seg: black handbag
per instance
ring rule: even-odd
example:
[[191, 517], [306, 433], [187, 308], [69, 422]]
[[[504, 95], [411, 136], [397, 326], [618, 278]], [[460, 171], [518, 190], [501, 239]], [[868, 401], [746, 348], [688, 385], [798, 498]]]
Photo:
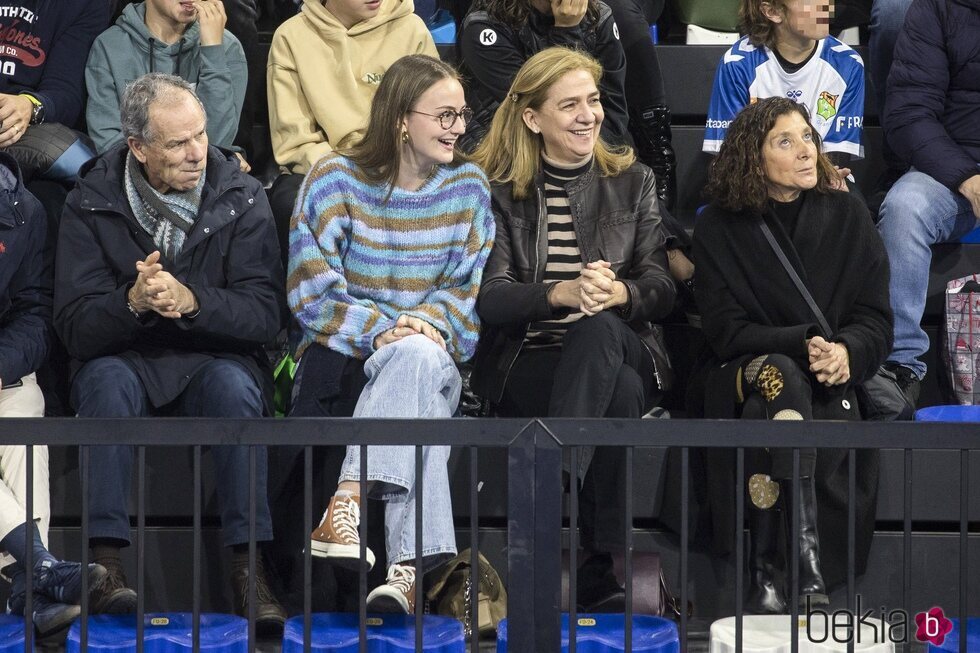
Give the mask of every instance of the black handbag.
[[[914, 411], [900, 387], [894, 374], [881, 365], [873, 376], [855, 387], [855, 391], [863, 418], [867, 420], [883, 421], [908, 420], [912, 418]], [[820, 327], [828, 337], [833, 333], [825, 317], [799, 276], [785, 255], [765, 221], [760, 219], [760, 228], [780, 262], [814, 315]]]
[[654, 381], [658, 391], [667, 392], [674, 386], [675, 374], [669, 357], [664, 339], [663, 330], [660, 325], [652, 324], [637, 334], [641, 342], [652, 358], [654, 371]]

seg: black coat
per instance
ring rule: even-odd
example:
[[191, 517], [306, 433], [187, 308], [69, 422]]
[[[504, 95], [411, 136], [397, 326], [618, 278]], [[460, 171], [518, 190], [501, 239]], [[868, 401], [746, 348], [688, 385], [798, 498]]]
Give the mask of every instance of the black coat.
[[78, 185], [68, 196], [59, 233], [56, 269], [55, 326], [76, 364], [109, 355], [120, 355], [134, 366], [154, 407], [169, 403], [181, 393], [197, 368], [215, 358], [235, 360], [246, 367], [265, 394], [268, 409], [271, 404], [272, 384], [270, 363], [261, 346], [274, 338], [281, 328], [284, 302], [284, 280], [274, 222], [264, 190], [258, 181], [240, 172], [236, 158], [213, 147], [209, 149], [205, 183], [198, 216], [176, 262], [161, 258], [162, 267], [194, 292], [201, 310], [195, 318], [173, 320], [153, 314], [138, 320], [127, 308], [127, 293], [137, 277], [135, 263], [158, 248], [133, 216], [123, 184], [127, 147], [122, 144], [84, 165]]
[[[758, 227], [759, 215], [733, 214], [711, 205], [695, 224], [694, 251], [697, 262], [695, 289], [705, 337], [710, 349], [698, 367], [689, 404], [695, 414], [703, 404], [705, 417], [728, 418], [737, 416], [734, 373], [745, 358], [774, 353], [786, 354], [808, 371], [805, 338], [816, 334], [846, 344], [850, 356], [851, 384], [828, 389], [814, 382], [813, 410], [815, 419], [860, 419], [852, 385], [870, 377], [891, 351], [894, 321], [889, 302], [888, 256], [863, 203], [851, 194], [835, 191], [824, 194], [806, 191], [795, 231], [789, 235], [773, 213], [764, 217], [787, 256], [823, 312], [834, 333], [822, 335], [815, 318]], [[692, 526], [711, 540], [716, 553], [729, 553], [734, 543], [735, 487], [744, 487], [744, 481], [736, 485], [733, 450], [712, 450], [695, 454]], [[846, 571], [846, 550], [847, 482], [847, 451], [818, 449], [816, 475], [819, 529], [823, 532], [822, 559], [827, 583], [841, 582]], [[874, 526], [878, 466], [877, 451], [860, 451], [858, 458], [857, 519], [857, 572], [864, 568]], [[675, 526], [680, 523], [677, 497], [667, 497], [662, 518]], [[670, 472], [676, 481], [678, 471], [675, 465]]]
[[[510, 185], [492, 184], [492, 206], [496, 221], [495, 242], [485, 269], [476, 308], [484, 326], [474, 363], [473, 388], [478, 394], [494, 403], [500, 400], [509, 370], [520, 351], [530, 322], [555, 319], [569, 314], [567, 309], [551, 309], [546, 295], [551, 285], [541, 281], [547, 261], [547, 216], [544, 204], [543, 179], [539, 171], [531, 196], [523, 200], [514, 200]], [[606, 260], [629, 291], [630, 302], [621, 317], [639, 331], [670, 313], [676, 294], [676, 288], [668, 270], [664, 236], [652, 171], [642, 164], [636, 163], [616, 177], [603, 177], [593, 168], [566, 186], [574, 230], [583, 262]]]
[[0, 181], [0, 381], [6, 386], [37, 370], [44, 361], [49, 349], [51, 337], [52, 286], [51, 253], [46, 246], [46, 215], [40, 203], [24, 186], [17, 164], [9, 154], [0, 152], [0, 164], [11, 172], [5, 181]]

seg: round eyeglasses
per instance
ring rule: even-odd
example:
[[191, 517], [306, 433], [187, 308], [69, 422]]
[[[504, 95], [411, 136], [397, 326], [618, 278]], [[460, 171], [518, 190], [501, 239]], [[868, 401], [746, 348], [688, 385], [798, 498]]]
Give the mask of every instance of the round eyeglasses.
[[470, 107], [465, 107], [458, 112], [452, 109], [445, 110], [438, 114], [432, 114], [410, 109], [410, 112], [435, 118], [437, 118], [442, 129], [451, 129], [458, 119], [462, 118], [464, 125], [470, 123], [473, 117], [473, 111]]

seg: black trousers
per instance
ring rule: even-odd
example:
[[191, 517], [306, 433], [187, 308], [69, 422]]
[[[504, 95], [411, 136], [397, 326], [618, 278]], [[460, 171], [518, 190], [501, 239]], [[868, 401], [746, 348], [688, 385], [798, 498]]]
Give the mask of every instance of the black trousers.
[[607, 0], [619, 30], [621, 41], [627, 59], [625, 89], [628, 106], [638, 111], [644, 110], [650, 107], [667, 104], [664, 86], [657, 51], [650, 37], [649, 28], [650, 22], [641, 0]]
[[234, 143], [245, 150], [247, 157], [254, 157], [256, 153], [252, 138], [252, 129], [256, 119], [256, 108], [266, 106], [266, 81], [265, 76], [266, 64], [259, 41], [257, 24], [258, 18], [256, 0], [223, 0], [227, 17], [226, 28], [240, 41], [244, 51], [248, 73], [248, 77], [245, 98], [239, 122], [239, 128]]
[[287, 174], [278, 175], [269, 192], [269, 199], [276, 227], [284, 269], [288, 269], [289, 227], [292, 213], [301, 186], [304, 179], [304, 174]]
[[[280, 586], [279, 594], [291, 615], [303, 610], [303, 550], [309, 543], [310, 532], [303, 531], [305, 460], [302, 446], [269, 446], [269, 494], [275, 540], [267, 545], [271, 567]], [[319, 345], [311, 345], [302, 356], [295, 376], [290, 417], [351, 417], [367, 380], [363, 372], [364, 361], [349, 358]], [[354, 572], [313, 560], [313, 601], [314, 611], [357, 611], [359, 576]], [[313, 525], [317, 525], [337, 486], [337, 481], [346, 450], [342, 446], [313, 447], [312, 478]], [[368, 545], [375, 550], [384, 550], [384, 510], [373, 506], [368, 512]], [[377, 565], [368, 575], [370, 587], [384, 583], [385, 565]]]
[[[772, 419], [782, 410], [796, 411], [803, 419], [813, 419], [811, 375], [803, 370], [793, 359], [781, 354], [772, 354], [747, 361], [742, 365], [741, 376], [744, 401], [741, 417], [748, 419]], [[792, 449], [769, 449], [768, 454], [771, 462], [769, 470], [756, 468], [755, 472], [768, 473], [776, 480], [793, 479]], [[800, 450], [800, 477], [814, 477], [816, 462], [816, 448], [805, 448]], [[747, 463], [747, 469], [760, 465]], [[754, 363], [754, 368], [750, 371], [746, 369]]]
[[[561, 349], [533, 349], [522, 352], [511, 368], [498, 412], [501, 416], [522, 417], [606, 417], [639, 418], [653, 402], [653, 363], [639, 338], [626, 323], [609, 312], [602, 312], [592, 317], [585, 317], [570, 326], [564, 336]], [[582, 542], [585, 549], [599, 552], [614, 552], [623, 548], [625, 540], [625, 448], [597, 446], [579, 492]]]

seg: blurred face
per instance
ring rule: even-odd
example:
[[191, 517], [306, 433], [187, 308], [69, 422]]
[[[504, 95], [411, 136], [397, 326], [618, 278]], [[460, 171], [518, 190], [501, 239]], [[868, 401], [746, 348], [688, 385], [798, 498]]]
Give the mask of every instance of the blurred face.
[[766, 136], [762, 148], [763, 163], [770, 197], [778, 201], [787, 202], [796, 199], [801, 191], [813, 188], [817, 182], [817, 150], [811, 129], [801, 115], [794, 111], [779, 117], [774, 126]]
[[777, 24], [777, 40], [815, 41], [827, 37], [829, 33], [829, 24], [833, 9], [833, 0], [785, 0], [785, 11], [780, 12], [763, 2], [764, 13], [771, 21]]
[[196, 20], [197, 14], [196, 4], [195, 0], [146, 0], [146, 8], [149, 17], [156, 16], [174, 25], [179, 25], [186, 26], [192, 23]]
[[452, 163], [456, 142], [465, 131], [465, 120], [461, 117], [452, 118], [466, 107], [463, 88], [456, 79], [444, 78], [435, 83], [421, 95], [412, 110], [403, 118], [401, 129], [408, 134], [408, 142], [402, 144], [402, 163], [423, 172], [434, 165]]
[[181, 91], [182, 98], [175, 103], [157, 102], [150, 106], [149, 121], [152, 140], [144, 142], [132, 137], [128, 142], [131, 151], [144, 167], [148, 179], [152, 187], [162, 193], [173, 191], [185, 192], [192, 189], [198, 184], [205, 169], [208, 144], [205, 115], [196, 99], [188, 93]]
[[549, 88], [545, 101], [539, 109], [526, 108], [523, 117], [526, 126], [533, 132], [542, 135], [544, 154], [560, 164], [575, 165], [583, 163], [591, 157], [595, 148], [604, 114], [595, 82], [589, 72], [582, 70], [576, 70], [565, 74]]
[[323, 5], [330, 13], [348, 29], [358, 23], [369, 19], [378, 14], [382, 0], [324, 0]]

